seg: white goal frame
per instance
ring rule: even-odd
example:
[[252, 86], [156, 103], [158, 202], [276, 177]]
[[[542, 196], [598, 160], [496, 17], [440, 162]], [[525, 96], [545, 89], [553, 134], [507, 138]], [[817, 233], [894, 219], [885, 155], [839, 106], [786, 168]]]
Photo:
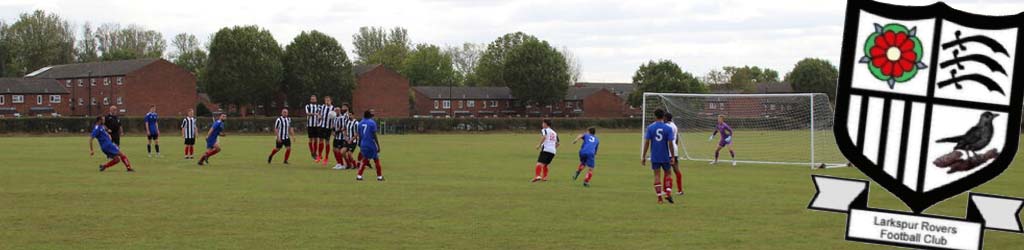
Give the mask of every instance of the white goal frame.
[[[668, 93], [644, 92], [642, 102], [641, 128], [645, 129], [647, 125], [646, 123], [647, 115], [647, 96], [654, 96], [685, 97], [771, 97], [775, 96], [784, 97], [808, 97], [810, 110], [809, 120], [810, 140], [809, 147], [810, 161], [806, 163], [795, 162], [762, 161], [740, 160], [736, 160], [737, 163], [770, 164], [779, 165], [808, 165], [813, 169], [823, 166], [828, 167], [844, 166], [846, 164], [838, 163], [817, 162], [815, 159], [815, 130], [814, 124], [815, 116], [814, 97], [819, 93], [791, 93], [769, 94], [703, 94], [681, 93]], [[679, 138], [680, 142], [679, 144], [681, 155], [676, 155], [681, 159], [695, 161], [710, 161], [714, 159], [707, 159], [691, 157], [686, 148], [682, 138]], [[642, 152], [645, 139], [643, 133], [641, 133], [640, 147]]]

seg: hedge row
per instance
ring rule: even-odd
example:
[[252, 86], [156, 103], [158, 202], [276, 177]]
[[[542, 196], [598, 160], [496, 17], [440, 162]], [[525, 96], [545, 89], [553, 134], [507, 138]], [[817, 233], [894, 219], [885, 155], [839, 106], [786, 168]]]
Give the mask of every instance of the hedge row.
[[[429, 118], [384, 118], [377, 120], [382, 133], [389, 134], [469, 131], [522, 131], [539, 129], [541, 118], [461, 118], [451, 119]], [[33, 117], [29, 118], [20, 118], [0, 119], [0, 133], [23, 133], [36, 134], [59, 133], [84, 133], [90, 131], [95, 118], [76, 117], [44, 118]], [[614, 129], [637, 129], [641, 127], [640, 120], [627, 118], [615, 119], [586, 119], [582, 118], [574, 119], [557, 119], [553, 121], [555, 128], [569, 130], [584, 129], [591, 126]], [[229, 118], [226, 124], [226, 131], [230, 133], [258, 133], [271, 131], [275, 117], [256, 117], [252, 118]], [[181, 118], [161, 118], [158, 123], [162, 133], [179, 133]], [[122, 123], [127, 133], [142, 133], [144, 129], [143, 121], [141, 117], [122, 118]], [[292, 118], [293, 127], [299, 132], [304, 133], [306, 118]], [[208, 129], [213, 121], [210, 117], [196, 119], [200, 130]]]

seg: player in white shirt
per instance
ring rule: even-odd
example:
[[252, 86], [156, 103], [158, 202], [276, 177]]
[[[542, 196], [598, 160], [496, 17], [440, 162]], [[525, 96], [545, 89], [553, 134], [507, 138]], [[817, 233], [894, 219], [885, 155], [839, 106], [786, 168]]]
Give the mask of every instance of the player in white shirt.
[[[682, 175], [679, 166], [678, 156], [679, 154], [678, 149], [679, 141], [681, 137], [677, 125], [673, 121], [673, 115], [670, 113], [666, 113], [665, 120], [668, 126], [672, 128], [674, 134], [676, 135], [674, 140], [672, 142], [674, 150], [675, 160], [673, 165], [672, 163], [672, 168], [676, 178], [675, 183], [678, 188], [678, 195], [682, 196], [684, 193], [682, 183]], [[665, 186], [666, 192], [671, 192], [671, 181], [666, 181]]]
[[531, 182], [543, 181], [547, 181], [549, 169], [549, 165], [555, 156], [557, 148], [559, 145], [559, 139], [556, 132], [551, 127], [551, 119], [544, 119], [542, 122], [541, 139], [539, 145], [536, 147], [540, 152], [535, 169], [535, 177]]

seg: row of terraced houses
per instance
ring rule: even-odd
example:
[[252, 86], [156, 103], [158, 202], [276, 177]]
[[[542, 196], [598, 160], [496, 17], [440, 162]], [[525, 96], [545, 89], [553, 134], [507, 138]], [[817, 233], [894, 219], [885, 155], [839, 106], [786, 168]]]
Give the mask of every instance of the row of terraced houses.
[[[0, 117], [49, 116], [92, 116], [103, 114], [109, 106], [115, 105], [124, 114], [130, 116], [143, 116], [150, 106], [156, 106], [161, 114], [168, 116], [182, 116], [199, 102], [214, 112], [235, 112], [243, 115], [274, 114], [276, 110], [286, 107], [284, 94], [279, 96], [267, 107], [260, 106], [230, 110], [209, 100], [207, 95], [196, 92], [196, 77], [181, 67], [162, 59], [129, 60], [59, 65], [42, 68], [22, 78], [0, 78]], [[353, 94], [355, 100], [342, 100], [352, 104], [355, 110], [375, 109], [379, 117], [594, 117], [611, 118], [640, 116], [640, 108], [628, 105], [627, 99], [634, 89], [631, 83], [578, 83], [569, 87], [564, 99], [551, 105], [535, 106], [520, 104], [507, 87], [438, 87], [434, 86], [410, 87], [408, 80], [396, 72], [381, 65], [358, 65], [354, 69], [357, 84]], [[761, 90], [764, 85], [759, 85], [759, 92], [791, 92], [791, 90]], [[716, 109], [728, 104], [717, 104]], [[302, 115], [300, 110], [292, 114]]]

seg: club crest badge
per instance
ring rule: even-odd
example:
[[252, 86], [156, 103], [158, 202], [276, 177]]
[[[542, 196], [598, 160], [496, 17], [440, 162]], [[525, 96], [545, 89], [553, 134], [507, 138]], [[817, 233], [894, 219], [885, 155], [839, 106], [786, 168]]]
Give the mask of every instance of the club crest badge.
[[849, 214], [847, 240], [920, 248], [949, 249], [981, 249], [985, 229], [1022, 232], [1018, 216], [1023, 200], [970, 192], [967, 219], [961, 219], [923, 214], [925, 210], [937, 203], [968, 191], [997, 177], [1009, 167], [1018, 149], [1024, 93], [1024, 14], [998, 17], [977, 15], [956, 10], [943, 3], [917, 7], [891, 5], [867, 0], [849, 0], [847, 10], [837, 92], [834, 132], [841, 152], [856, 168], [904, 202], [912, 212], [889, 211], [867, 207], [867, 181], [821, 176], [812, 176], [818, 192], [808, 208]]

